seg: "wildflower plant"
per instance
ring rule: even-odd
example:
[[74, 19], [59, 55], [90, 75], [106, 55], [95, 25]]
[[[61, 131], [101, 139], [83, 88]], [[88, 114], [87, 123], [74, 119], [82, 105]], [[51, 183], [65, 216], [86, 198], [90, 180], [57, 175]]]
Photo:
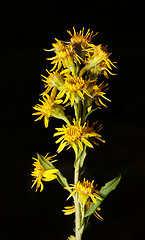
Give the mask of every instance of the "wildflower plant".
[[[61, 120], [62, 127], [56, 127], [54, 135], [57, 146], [58, 144], [57, 153], [70, 149], [74, 156], [74, 183], [69, 183], [54, 163], [57, 160], [53, 160], [57, 155], [52, 156], [48, 154], [45, 157], [37, 153], [37, 158], [34, 158], [34, 171], [32, 172], [33, 182], [32, 187], [36, 186], [36, 191], [40, 188], [41, 192], [45, 185], [42, 181], [51, 181], [56, 179], [62, 186], [65, 190], [69, 192], [68, 199], [72, 199], [72, 206], [64, 206], [64, 215], [75, 214], [75, 223], [74, 234], [67, 238], [70, 240], [81, 240], [83, 233], [92, 214], [102, 221], [103, 219], [99, 214], [101, 204], [111, 191], [115, 189], [121, 179], [120, 175], [107, 183], [99, 191], [98, 185], [82, 176], [85, 175], [86, 158], [89, 149], [106, 142], [101, 133], [102, 125], [95, 121], [91, 126], [89, 122], [89, 116], [95, 111], [101, 108], [107, 108], [107, 103], [111, 101], [105, 96], [108, 89], [109, 79], [109, 74], [117, 75], [111, 71], [117, 66], [109, 58], [111, 54], [107, 52], [107, 47], [103, 47], [102, 44], [94, 45], [93, 40], [95, 34], [89, 30], [85, 34], [83, 29], [77, 32], [73, 26], [73, 33], [67, 31], [70, 36], [70, 40], [65, 42], [57, 39], [55, 39], [56, 42], [52, 44], [53, 48], [44, 51], [53, 52], [55, 56], [47, 58], [53, 66], [51, 70], [46, 70], [46, 76], [42, 75], [42, 80], [44, 83], [44, 91], [41, 95], [40, 102], [33, 107], [35, 111], [33, 114], [37, 116], [36, 121], [43, 119], [45, 128], [49, 128], [49, 120], [53, 117]], [[71, 109], [71, 115], [67, 116], [66, 112], [67, 107]], [[103, 82], [100, 77], [102, 75], [104, 79]]]

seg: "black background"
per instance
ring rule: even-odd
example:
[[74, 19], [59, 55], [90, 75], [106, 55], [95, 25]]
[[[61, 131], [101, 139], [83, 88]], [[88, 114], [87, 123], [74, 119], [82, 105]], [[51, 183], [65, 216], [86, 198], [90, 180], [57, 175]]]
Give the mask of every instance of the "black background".
[[[102, 205], [101, 215], [106, 219], [101, 223], [92, 216], [90, 229], [83, 239], [98, 239], [125, 240], [140, 239], [144, 232], [144, 221], [145, 211], [144, 207], [145, 199], [144, 183], [145, 179], [145, 159], [144, 146], [145, 140], [144, 113], [145, 105], [144, 96], [145, 82], [144, 60], [145, 52], [144, 19], [143, 5], [139, 2], [127, 1], [102, 1], [78, 2], [70, 1], [65, 2], [31, 1], [12, 2], [2, 1], [0, 14], [1, 30], [1, 79], [0, 83], [1, 91], [1, 195], [1, 213], [2, 227], [1, 236], [4, 232], [4, 239], [10, 239], [15, 236], [21, 239], [65, 239], [73, 233], [73, 216], [64, 216], [61, 210], [67, 205], [71, 205], [72, 201], [66, 202], [67, 194], [56, 181], [46, 183], [43, 193], [36, 193], [31, 187], [32, 156], [36, 157], [36, 151], [43, 155], [49, 152], [52, 156], [56, 151], [57, 147], [53, 135], [55, 127], [61, 126], [62, 122], [51, 118], [49, 128], [45, 129], [42, 121], [34, 123], [34, 117], [31, 117], [32, 107], [38, 102], [39, 94], [44, 90], [40, 75], [45, 73], [46, 68], [50, 69], [50, 63], [45, 60], [49, 53], [44, 53], [43, 48], [50, 49], [55, 37], [61, 40], [69, 40], [69, 36], [66, 30], [72, 30], [73, 25], [78, 32], [84, 26], [86, 32], [88, 28], [100, 33], [94, 39], [94, 43], [108, 45], [108, 51], [112, 52], [111, 60], [117, 62], [117, 76], [111, 76], [108, 81], [110, 86], [107, 96], [112, 100], [107, 109], [103, 109], [93, 115], [91, 119], [96, 120], [103, 124], [102, 134], [107, 143], [90, 151], [87, 157], [87, 170], [85, 175], [90, 181], [94, 178], [99, 188], [120, 173], [122, 174], [121, 182], [115, 191], [111, 193]], [[73, 180], [73, 151], [63, 151], [58, 157], [60, 161], [56, 164], [72, 184]]]

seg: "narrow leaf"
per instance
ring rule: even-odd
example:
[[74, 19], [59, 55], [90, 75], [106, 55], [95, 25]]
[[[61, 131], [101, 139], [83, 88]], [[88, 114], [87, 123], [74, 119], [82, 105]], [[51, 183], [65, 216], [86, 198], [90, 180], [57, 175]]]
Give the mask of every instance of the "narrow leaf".
[[99, 193], [101, 197], [106, 198], [109, 193], [116, 188], [121, 179], [121, 175], [118, 176], [118, 177], [112, 180], [105, 184], [106, 185], [102, 187]]
[[108, 195], [110, 192], [116, 188], [121, 179], [121, 175], [120, 175], [116, 178], [115, 178], [107, 183], [106, 182], [105, 186], [101, 187], [101, 189], [99, 193], [99, 194], [102, 199], [103, 200], [96, 199], [97, 201], [97, 205], [93, 203], [92, 203], [90, 207], [86, 212], [84, 217], [88, 217], [95, 212], [100, 205], [103, 201]]
[[99, 109], [102, 109], [99, 107], [96, 108], [87, 113], [86, 117], [85, 118], [85, 122], [86, 120], [90, 114]]
[[86, 145], [84, 145], [84, 148], [82, 153], [80, 157], [80, 166], [82, 169], [86, 155]]

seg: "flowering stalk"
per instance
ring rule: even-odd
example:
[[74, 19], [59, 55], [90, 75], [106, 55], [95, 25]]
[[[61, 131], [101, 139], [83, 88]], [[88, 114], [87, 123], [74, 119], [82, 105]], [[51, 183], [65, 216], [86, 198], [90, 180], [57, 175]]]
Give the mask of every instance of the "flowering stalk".
[[[110, 55], [105, 47], [101, 45], [94, 45], [92, 40], [95, 35], [89, 29], [85, 35], [84, 32], [84, 27], [78, 34], [73, 27], [74, 33], [68, 32], [70, 36], [70, 41], [66, 42], [56, 39], [56, 42], [52, 44], [53, 48], [49, 50], [44, 50], [54, 52], [55, 56], [46, 59], [52, 60], [51, 64], [55, 64], [50, 71], [46, 70], [49, 76], [42, 75], [44, 84], [45, 91], [41, 95], [42, 99], [40, 99], [41, 104], [37, 104], [33, 107], [35, 111], [33, 114], [38, 116], [36, 120], [44, 119], [44, 126], [48, 129], [50, 117], [54, 117], [63, 121], [62, 127], [56, 128], [56, 131], [53, 136], [58, 138], [55, 143], [59, 145], [57, 151], [58, 154], [65, 149], [73, 149], [75, 154], [74, 167], [74, 183], [70, 184], [60, 171], [53, 163], [58, 160], [52, 160], [56, 155], [48, 157], [48, 153], [45, 157], [37, 153], [37, 159], [34, 157], [34, 170], [31, 175], [34, 177], [32, 187], [36, 186], [36, 192], [40, 187], [40, 191], [42, 191], [44, 187], [42, 181], [51, 181], [57, 179], [58, 181], [69, 194], [68, 199], [72, 198], [73, 202], [73, 206], [67, 206], [63, 211], [66, 216], [75, 212], [75, 236], [71, 235], [67, 240], [81, 240], [83, 235], [84, 230], [89, 219], [92, 214], [100, 220], [104, 220], [99, 214], [101, 203], [111, 191], [115, 189], [120, 180], [120, 176], [107, 183], [106, 185], [99, 190], [96, 189], [98, 185], [94, 185], [94, 180], [91, 182], [85, 179], [81, 180], [81, 176], [84, 170], [86, 164], [85, 160], [88, 150], [101, 143], [105, 143], [100, 132], [103, 126], [96, 121], [90, 126], [88, 119], [90, 114], [103, 107], [107, 107], [106, 103], [111, 101], [105, 96], [108, 88], [108, 82], [100, 82], [100, 75], [104, 75], [104, 78], [109, 78], [108, 74], [115, 75], [112, 71], [112, 67], [116, 67], [114, 63], [109, 59]], [[71, 108], [72, 112], [71, 116], [66, 115], [66, 108]]]

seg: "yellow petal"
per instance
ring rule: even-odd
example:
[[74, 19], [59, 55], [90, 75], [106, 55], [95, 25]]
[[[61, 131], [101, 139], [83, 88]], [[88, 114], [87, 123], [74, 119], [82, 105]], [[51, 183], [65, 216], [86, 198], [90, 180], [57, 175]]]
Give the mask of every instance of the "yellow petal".
[[101, 221], [105, 220], [96, 212], [98, 211], [96, 211], [93, 213], [95, 217]]
[[49, 119], [46, 115], [44, 118], [44, 123], [46, 129], [48, 127]]
[[54, 99], [57, 93], [57, 89], [58, 88], [54, 87], [51, 92], [51, 98], [53, 98]]
[[67, 142], [61, 142], [60, 146], [58, 147], [57, 152], [59, 153], [64, 149], [67, 144]]
[[94, 203], [95, 204], [97, 205], [97, 202], [95, 198], [91, 193], [90, 196], [92, 200]]
[[55, 136], [53, 137], [58, 136], [64, 134], [64, 132], [56, 132], [56, 134], [55, 132], [53, 136]]
[[81, 138], [81, 141], [86, 145], [91, 148], [93, 148], [93, 145], [87, 140], [85, 138]]
[[51, 181], [57, 178], [57, 176], [53, 174], [50, 174], [44, 178], [43, 177], [43, 181]]
[[66, 90], [62, 90], [58, 93], [57, 98], [62, 98], [65, 94], [67, 90], [65, 89]]
[[45, 177], [46, 177], [50, 174], [51, 174], [55, 173], [59, 171], [58, 169], [54, 168], [55, 169], [46, 170], [43, 175]]
[[79, 139], [77, 142], [81, 150], [83, 151], [83, 145], [81, 141]]
[[74, 195], [76, 192], [75, 188], [68, 197], [67, 200], [71, 198], [70, 197]]
[[64, 139], [64, 136], [61, 136], [55, 143], [57, 144], [58, 143]]
[[83, 98], [84, 98], [84, 97], [81, 91], [78, 90], [77, 92], [80, 97]]
[[40, 186], [40, 193], [44, 188], [43, 183], [41, 181]]
[[71, 142], [71, 145], [75, 152], [77, 153], [78, 151], [77, 147], [75, 143]]
[[70, 92], [68, 91], [66, 95], [66, 97], [63, 103], [64, 104], [67, 102], [70, 96]]
[[72, 93], [71, 96], [71, 108], [74, 104], [74, 93]]

